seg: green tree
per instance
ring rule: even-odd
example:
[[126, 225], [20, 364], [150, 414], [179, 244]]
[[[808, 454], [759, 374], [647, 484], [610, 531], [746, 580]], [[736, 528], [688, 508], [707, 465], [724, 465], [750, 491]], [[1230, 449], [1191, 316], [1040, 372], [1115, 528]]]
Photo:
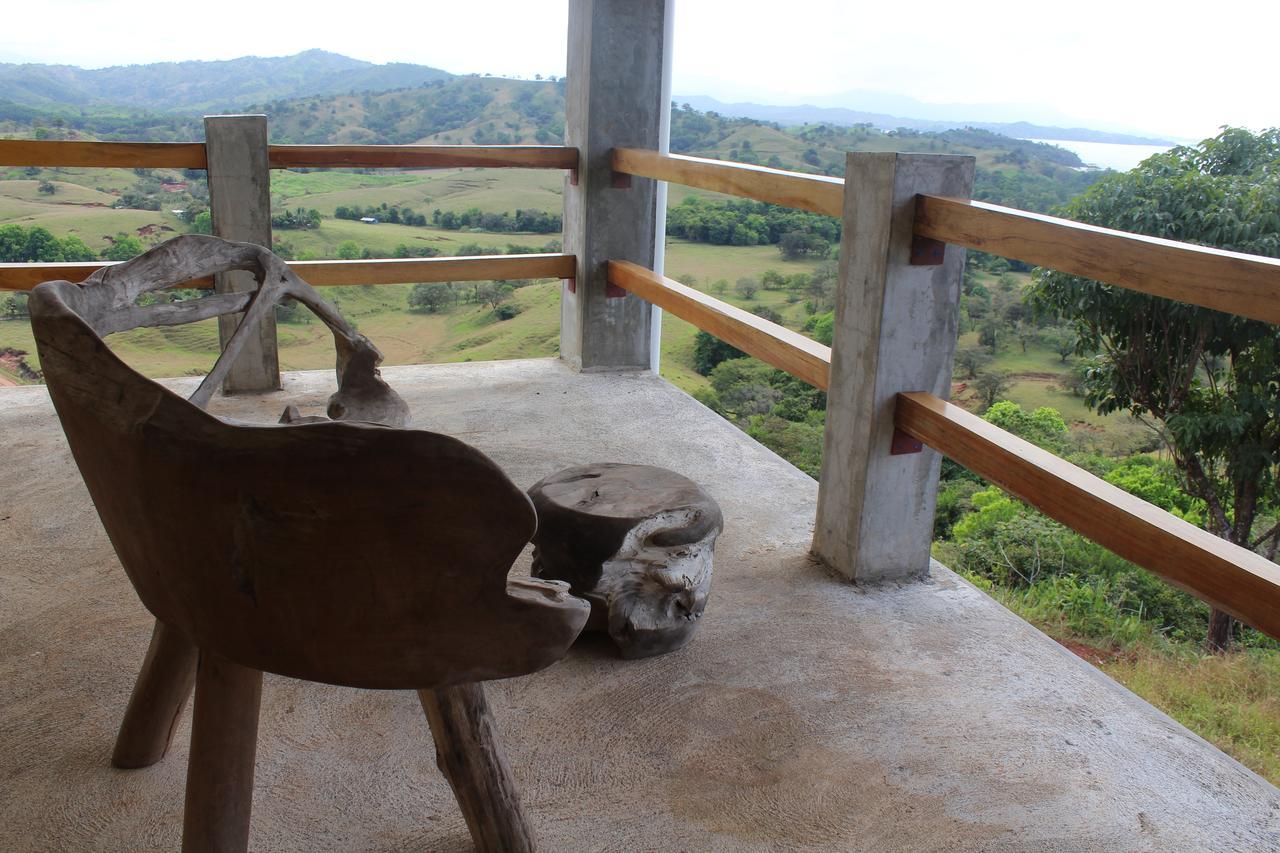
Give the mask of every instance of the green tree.
[[114, 239], [111, 246], [103, 252], [104, 259], [112, 261], [124, 261], [129, 260], [141, 254], [144, 250], [144, 246], [138, 237], [119, 232]]
[[956, 369], [964, 379], [971, 380], [976, 379], [979, 373], [991, 360], [990, 355], [976, 347], [964, 347], [957, 350], [955, 360]]
[[485, 303], [495, 310], [503, 303], [507, 301], [514, 293], [515, 287], [508, 283], [494, 283], [482, 291], [482, 298]]
[[[1086, 401], [1101, 413], [1125, 410], [1155, 426], [1192, 495], [1206, 503], [1206, 529], [1243, 547], [1265, 547], [1264, 553], [1274, 560], [1278, 541], [1275, 529], [1258, 542], [1252, 529], [1261, 509], [1271, 500], [1280, 449], [1280, 328], [1055, 272], [1039, 274], [1034, 297], [1040, 308], [1061, 314], [1073, 324], [1085, 348], [1102, 354], [1086, 379]], [[1280, 255], [1280, 128], [1255, 135], [1245, 129], [1227, 128], [1218, 137], [1149, 158], [1133, 171], [1102, 180], [1064, 208], [1063, 214], [1075, 220], [1166, 238], [1275, 257]], [[1230, 645], [1235, 623], [1226, 613], [1213, 611], [1206, 639], [1208, 649], [1221, 650]]]
[[192, 233], [209, 235], [212, 234], [212, 218], [210, 210], [203, 210], [194, 214], [191, 220], [190, 230]]
[[1058, 326], [1049, 328], [1041, 333], [1041, 338], [1060, 358], [1060, 362], [1064, 364], [1071, 355], [1075, 353], [1078, 339], [1074, 330], [1068, 327]]
[[58, 262], [64, 260], [63, 245], [53, 234], [43, 227], [36, 226], [30, 229], [27, 235], [25, 254], [25, 260], [37, 262]]
[[451, 285], [444, 283], [419, 283], [413, 285], [408, 295], [407, 301], [411, 308], [424, 310], [432, 314], [437, 311], [452, 299], [454, 294]]
[[18, 292], [8, 295], [3, 301], [3, 305], [6, 316], [10, 318], [29, 317], [28, 304], [28, 294], [25, 292]]
[[78, 236], [70, 235], [62, 239], [62, 260], [70, 262], [95, 260], [96, 254]]
[[727, 414], [742, 419], [755, 415], [768, 414], [783, 397], [782, 392], [775, 388], [771, 382], [774, 369], [764, 363], [751, 358], [739, 358], [722, 362], [711, 371], [709, 378], [719, 400]]
[[695, 371], [704, 376], [709, 375], [716, 366], [725, 361], [732, 359], [744, 358], [746, 354], [732, 346], [704, 331], [700, 330], [695, 334], [693, 357]]
[[358, 244], [349, 240], [341, 242], [337, 248], [337, 252], [339, 259], [346, 260], [355, 260], [360, 258], [361, 254], [361, 250]]
[[1026, 412], [1015, 402], [1005, 400], [993, 403], [983, 415], [984, 419], [997, 426], [1043, 448], [1059, 452], [1065, 450], [1068, 428], [1060, 413], [1055, 409], [1048, 407], [1041, 407], [1030, 413]]
[[1001, 400], [1012, 384], [1009, 374], [1003, 371], [988, 371], [986, 372], [979, 372], [973, 382], [973, 386], [984, 412]]
[[759, 289], [759, 283], [756, 279], [749, 277], [744, 277], [739, 279], [735, 285], [735, 292], [745, 300], [752, 300]]

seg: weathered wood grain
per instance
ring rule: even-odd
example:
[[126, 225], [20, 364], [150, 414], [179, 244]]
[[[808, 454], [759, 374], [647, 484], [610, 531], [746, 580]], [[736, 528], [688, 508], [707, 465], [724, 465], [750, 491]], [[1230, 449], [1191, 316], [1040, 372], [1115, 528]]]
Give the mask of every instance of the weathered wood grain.
[[242, 853], [248, 849], [262, 680], [262, 672], [238, 665], [206, 650], [201, 650], [199, 658], [186, 786], [182, 846], [184, 853]]
[[271, 168], [327, 167], [398, 168], [446, 168], [469, 167], [501, 168], [578, 169], [578, 150], [572, 147], [545, 145], [270, 145], [268, 151]]
[[572, 278], [576, 272], [576, 258], [567, 254], [525, 254], [517, 255], [441, 257], [421, 259], [391, 259], [360, 261], [301, 261], [289, 263], [290, 268], [312, 285], [386, 284], [416, 282], [504, 280], [523, 278]]
[[958, 407], [927, 393], [898, 394], [895, 420], [897, 427], [1076, 531], [1199, 598], [1274, 637], [1280, 637], [1280, 566], [1180, 519], [1007, 432]]
[[[188, 235], [127, 262], [103, 268], [81, 285], [59, 280], [41, 284], [30, 295], [32, 325], [52, 400], [107, 534], [144, 605], [157, 617], [156, 632], [117, 745], [117, 765], [141, 767], [160, 758], [189, 689], [193, 653], [200, 650], [183, 838], [185, 851], [241, 851], [247, 848], [262, 671], [356, 687], [421, 690], [446, 768], [480, 849], [532, 849], [479, 687], [454, 685], [531, 673], [560, 659], [589, 617], [589, 604], [568, 595], [567, 584], [507, 576], [537, 526], [531, 502], [485, 454], [447, 436], [386, 426], [359, 416], [385, 400], [375, 368], [379, 354], [275, 256], [259, 246]], [[254, 293], [208, 297], [215, 308], [246, 308], [246, 316], [219, 362], [234, 354], [236, 339], [283, 296], [300, 297], [335, 331], [340, 389], [330, 400], [330, 417], [356, 419], [253, 427], [221, 421], [200, 409], [217, 366], [189, 402], [131, 370], [104, 345], [98, 332], [135, 320], [137, 296], [195, 277], [232, 270], [252, 271], [260, 285]], [[142, 319], [161, 324], [183, 316], [166, 307]]]
[[134, 686], [113, 750], [112, 763], [116, 768], [129, 769], [149, 766], [160, 760], [166, 753], [178, 720], [195, 684], [197, 664], [197, 649], [178, 632], [157, 621], [144, 661]]
[[[287, 262], [287, 266], [313, 286], [327, 286], [456, 281], [476, 281], [536, 278], [572, 278], [576, 272], [576, 258], [559, 252], [517, 255], [440, 257], [421, 259], [401, 259], [298, 261]], [[0, 290], [28, 291], [47, 280], [79, 281], [115, 263], [0, 263]], [[184, 288], [212, 288], [212, 279], [205, 277], [181, 283]]]
[[649, 301], [736, 347], [822, 390], [827, 390], [831, 349], [800, 334], [627, 261], [610, 261], [608, 267], [609, 282]]
[[567, 581], [573, 594], [591, 602], [593, 612], [587, 630], [607, 630], [624, 658], [635, 659], [678, 650], [691, 640], [708, 602], [712, 583], [714, 547], [724, 523], [719, 505], [702, 487], [678, 473], [657, 466], [616, 463], [590, 463], [561, 470], [538, 481], [528, 492], [537, 511], [539, 526], [534, 538], [533, 577]]
[[205, 145], [201, 143], [93, 142], [92, 141], [0, 140], [0, 166], [156, 168], [179, 168], [206, 169]]
[[532, 831], [523, 813], [514, 779], [498, 739], [496, 726], [481, 684], [473, 683], [417, 691], [430, 727], [437, 752], [437, 765], [450, 784], [463, 814], [478, 853], [532, 853], [536, 846]]
[[811, 175], [760, 166], [679, 155], [663, 154], [656, 151], [632, 148], [616, 148], [613, 152], [613, 168], [617, 172], [695, 187], [840, 218], [843, 207], [844, 183], [840, 178]]
[[1139, 235], [981, 202], [927, 195], [917, 198], [915, 234], [1150, 294], [1271, 323], [1280, 323], [1280, 260]]

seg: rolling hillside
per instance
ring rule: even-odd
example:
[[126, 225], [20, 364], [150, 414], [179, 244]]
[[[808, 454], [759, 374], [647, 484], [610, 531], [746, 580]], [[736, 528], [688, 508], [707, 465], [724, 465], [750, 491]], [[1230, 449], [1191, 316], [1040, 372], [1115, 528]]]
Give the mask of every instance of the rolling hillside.
[[267, 58], [252, 56], [223, 61], [197, 61], [116, 66], [91, 70], [67, 65], [18, 64], [0, 63], [0, 92], [6, 102], [37, 109], [78, 108], [112, 105], [154, 112], [194, 112], [241, 108], [250, 102], [353, 91], [378, 91], [419, 86], [431, 81], [447, 79], [453, 75], [436, 68], [402, 63], [379, 65], [320, 50], [310, 50], [292, 56]]

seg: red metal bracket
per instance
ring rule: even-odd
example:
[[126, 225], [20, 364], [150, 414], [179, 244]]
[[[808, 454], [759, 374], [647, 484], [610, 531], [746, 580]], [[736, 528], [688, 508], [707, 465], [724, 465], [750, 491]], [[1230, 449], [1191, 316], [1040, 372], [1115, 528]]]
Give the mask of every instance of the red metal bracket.
[[923, 443], [904, 432], [895, 428], [891, 442], [890, 455], [904, 455], [922, 452], [923, 448]]
[[569, 184], [572, 186], [577, 186], [579, 182], [579, 171], [576, 167], [572, 169], [568, 170], [568, 174]]
[[913, 266], [926, 266], [943, 264], [946, 243], [935, 239], [913, 235], [910, 251], [910, 257], [909, 264]]
[[623, 288], [611, 283], [606, 282], [606, 298], [625, 298], [629, 293]]
[[570, 293], [576, 293], [576, 278], [570, 277], [562, 280], [565, 285]]
[[616, 171], [612, 171], [611, 188], [628, 189], [632, 186], [632, 177], [630, 174]]

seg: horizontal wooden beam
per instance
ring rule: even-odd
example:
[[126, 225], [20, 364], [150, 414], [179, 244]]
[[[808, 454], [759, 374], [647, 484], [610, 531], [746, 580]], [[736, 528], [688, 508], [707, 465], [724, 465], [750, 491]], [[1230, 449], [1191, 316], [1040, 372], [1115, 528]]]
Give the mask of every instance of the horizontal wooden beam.
[[443, 257], [420, 259], [388, 259], [353, 261], [293, 261], [288, 264], [303, 280], [315, 286], [385, 284], [428, 282], [555, 278], [573, 278], [576, 274], [576, 257], [568, 254], [525, 254], [513, 255]]
[[651, 150], [616, 147], [613, 151], [613, 169], [617, 172], [685, 185], [836, 217], [842, 216], [844, 184], [842, 179], [799, 173], [759, 166], [678, 155], [663, 154]]
[[798, 333], [707, 295], [631, 262], [610, 260], [608, 267], [608, 281], [664, 309], [743, 351], [820, 389], [826, 390], [829, 383], [831, 349]]
[[[83, 263], [0, 263], [0, 290], [29, 291], [39, 284], [48, 281], [61, 280], [75, 282], [80, 282], [99, 269], [113, 264], [97, 262]], [[208, 286], [213, 286], [211, 277]]]
[[[386, 284], [428, 282], [501, 280], [523, 278], [573, 278], [576, 273], [576, 257], [568, 254], [523, 254], [519, 255], [443, 257], [420, 259], [386, 259], [351, 261], [293, 261], [288, 264], [304, 280], [315, 286]], [[111, 263], [0, 263], [0, 290], [28, 291], [44, 281], [59, 280], [78, 282]], [[183, 285], [189, 287], [212, 287], [212, 279], [202, 279]]]
[[1145, 236], [975, 201], [924, 195], [917, 197], [915, 234], [1154, 295], [1271, 323], [1280, 323], [1280, 260]]
[[28, 167], [109, 167], [132, 168], [181, 168], [206, 169], [205, 145], [200, 143], [85, 142], [80, 141], [17, 140], [0, 140], [0, 166]]
[[469, 167], [557, 169], [577, 169], [579, 156], [577, 148], [564, 146], [508, 145], [481, 146], [471, 145], [269, 145], [270, 168], [329, 167], [393, 168], [446, 168]]
[[928, 393], [898, 393], [894, 422], [899, 430], [937, 450], [1063, 524], [1174, 585], [1274, 637], [1280, 638], [1280, 566], [1180, 519], [1023, 440], [954, 405]]
[[[578, 168], [578, 151], [575, 147], [526, 145], [486, 146], [462, 145], [270, 145], [269, 160], [271, 168], [329, 167], [382, 168], [445, 168], [464, 167], [574, 169]], [[0, 140], [0, 166], [166, 168], [205, 169], [207, 164], [204, 143], [163, 143], [24, 140]]]

